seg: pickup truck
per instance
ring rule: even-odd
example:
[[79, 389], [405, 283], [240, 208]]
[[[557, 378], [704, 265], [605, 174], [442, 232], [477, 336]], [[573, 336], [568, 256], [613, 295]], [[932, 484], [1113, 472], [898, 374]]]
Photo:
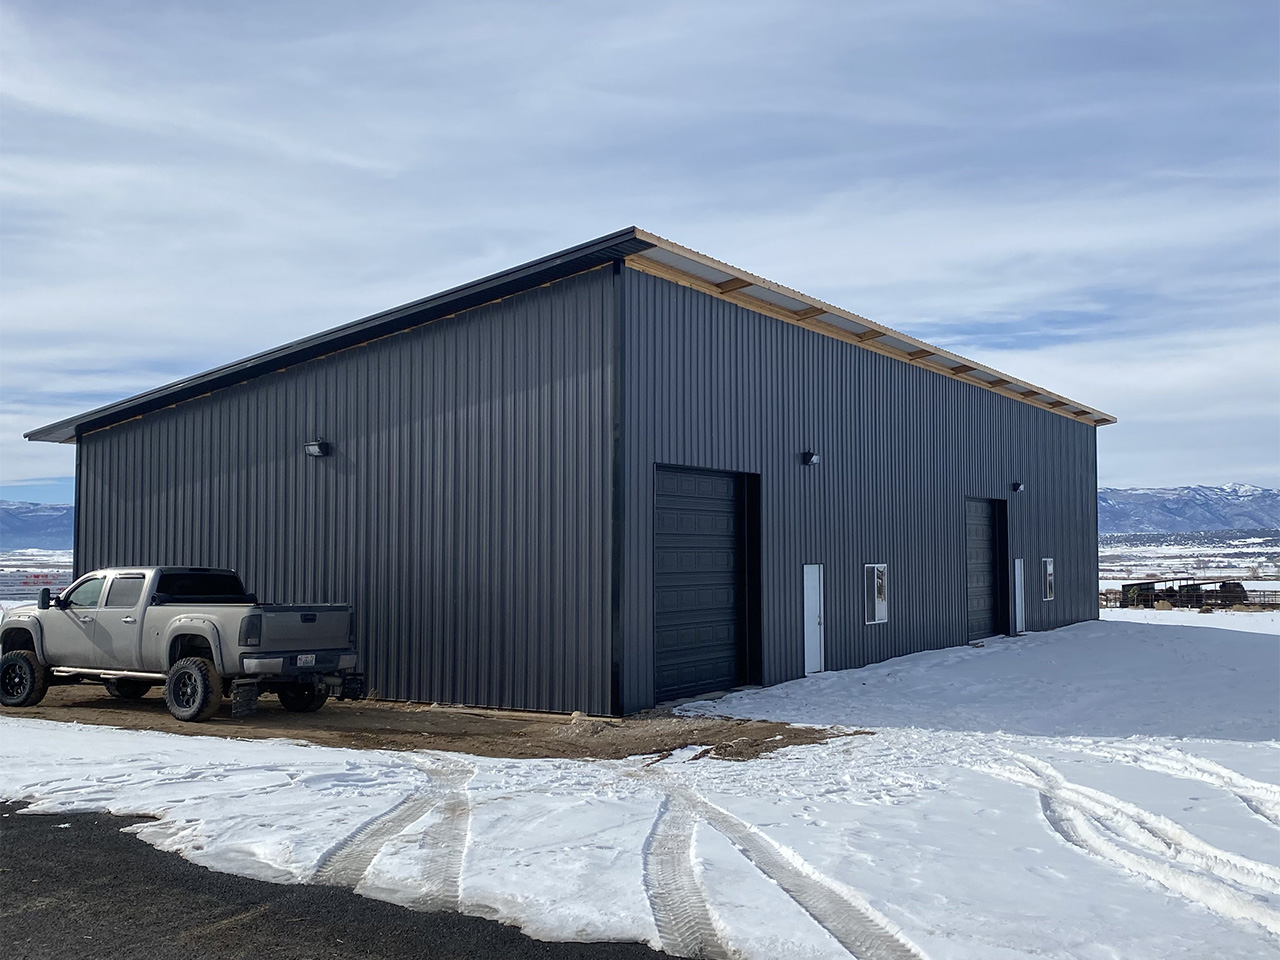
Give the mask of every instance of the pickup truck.
[[204, 721], [216, 713], [225, 697], [231, 696], [233, 717], [255, 713], [259, 692], [275, 694], [285, 709], [298, 713], [318, 710], [332, 693], [342, 700], [364, 697], [364, 677], [357, 672], [349, 605], [261, 605], [233, 570], [196, 567], [118, 568], [87, 572], [53, 598], [46, 587], [36, 603], [11, 608], [0, 621], [0, 704], [10, 707], [35, 706], [53, 683], [102, 682], [113, 697], [129, 700], [143, 698], [154, 686], [162, 686], [169, 711], [181, 721]]

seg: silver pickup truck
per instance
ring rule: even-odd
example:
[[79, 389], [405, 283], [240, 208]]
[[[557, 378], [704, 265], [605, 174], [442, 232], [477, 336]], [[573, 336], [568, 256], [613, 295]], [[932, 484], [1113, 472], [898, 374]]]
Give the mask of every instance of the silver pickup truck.
[[231, 696], [233, 717], [255, 713], [259, 692], [274, 693], [287, 710], [306, 713], [321, 708], [331, 694], [345, 700], [364, 696], [363, 677], [357, 672], [348, 605], [261, 605], [232, 570], [190, 567], [129, 568], [99, 570], [83, 575], [54, 598], [44, 588], [37, 603], [11, 608], [0, 622], [0, 705], [15, 707], [39, 704], [51, 684], [101, 681], [113, 697], [136, 700], [162, 684], [168, 710], [180, 721], [203, 721], [216, 713], [225, 697]]

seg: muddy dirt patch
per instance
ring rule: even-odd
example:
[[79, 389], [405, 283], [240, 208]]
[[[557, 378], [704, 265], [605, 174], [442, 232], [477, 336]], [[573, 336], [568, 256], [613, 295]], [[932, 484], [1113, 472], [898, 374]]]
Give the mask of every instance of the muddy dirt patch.
[[674, 715], [668, 711], [652, 711], [620, 719], [472, 709], [379, 701], [331, 702], [315, 714], [296, 714], [285, 711], [274, 696], [263, 695], [256, 717], [232, 719], [229, 704], [206, 723], [183, 723], [170, 716], [157, 689], [138, 701], [113, 700], [101, 685], [85, 683], [52, 688], [40, 706], [21, 709], [0, 708], [0, 715], [161, 731], [185, 735], [205, 735], [259, 739], [286, 737], [334, 747], [400, 750], [438, 749], [486, 756], [522, 758], [618, 759], [635, 755], [664, 755], [689, 746], [703, 747], [698, 756], [742, 761], [788, 746], [817, 743], [866, 731], [796, 726], [778, 722]]

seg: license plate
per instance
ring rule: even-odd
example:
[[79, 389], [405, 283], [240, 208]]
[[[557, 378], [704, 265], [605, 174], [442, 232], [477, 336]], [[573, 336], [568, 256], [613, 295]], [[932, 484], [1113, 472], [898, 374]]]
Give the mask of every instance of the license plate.
[[315, 666], [316, 661], [316, 657], [313, 653], [308, 655], [297, 655], [297, 667], [311, 667]]

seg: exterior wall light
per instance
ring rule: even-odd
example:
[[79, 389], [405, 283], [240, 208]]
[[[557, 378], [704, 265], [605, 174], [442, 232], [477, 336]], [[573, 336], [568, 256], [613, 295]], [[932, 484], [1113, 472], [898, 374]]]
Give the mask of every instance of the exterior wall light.
[[326, 457], [330, 455], [331, 449], [331, 445], [323, 439], [318, 438], [314, 440], [306, 442], [304, 446], [304, 451], [308, 457]]
[[801, 455], [802, 463], [806, 466], [812, 466], [820, 464], [820, 456], [818, 453], [811, 451], [806, 451]]
[[1013, 481], [1011, 484], [1011, 492], [1018, 493], [1024, 491], [1024, 483], [1020, 481]]

